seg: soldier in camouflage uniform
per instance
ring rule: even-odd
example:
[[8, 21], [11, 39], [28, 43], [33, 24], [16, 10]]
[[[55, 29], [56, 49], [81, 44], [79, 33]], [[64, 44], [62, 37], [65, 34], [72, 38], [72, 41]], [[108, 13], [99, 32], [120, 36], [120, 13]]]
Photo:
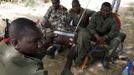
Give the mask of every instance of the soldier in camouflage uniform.
[[[79, 27], [78, 26], [77, 32], [79, 35], [79, 31], [85, 31], [86, 29], [86, 28], [90, 22], [90, 18], [95, 12], [95, 11], [88, 9], [86, 9], [82, 8], [79, 2], [79, 0], [73, 0], [72, 3], [72, 7], [69, 11], [68, 16], [68, 21], [67, 23], [71, 29], [72, 27], [74, 31], [74, 29], [77, 25], [80, 20], [80, 22]], [[67, 61], [65, 66], [61, 74], [62, 75], [73, 75], [70, 70], [71, 69], [72, 61], [76, 58], [77, 54], [77, 53], [76, 49], [71, 49], [67, 57]], [[73, 24], [69, 25], [70, 21], [72, 23]], [[85, 10], [84, 16], [83, 14], [83, 18], [82, 15]], [[74, 40], [78, 39], [77, 38], [76, 36]], [[81, 17], [82, 17], [81, 22], [80, 19]]]
[[15, 20], [14, 20], [9, 27], [9, 36], [11, 45], [6, 45], [5, 43], [1, 43], [0, 48], [0, 75], [47, 75], [47, 71], [46, 73], [43, 67], [43, 64], [41, 60], [44, 57], [40, 57], [41, 54], [41, 50], [43, 50], [42, 35], [41, 30], [36, 27], [36, 23], [33, 22], [33, 21], [23, 18], [19, 18]]
[[[78, 30], [81, 29], [82, 29], [86, 28], [89, 23], [89, 19], [95, 12], [95, 11], [88, 9], [86, 9], [82, 8], [78, 0], [73, 0], [72, 3], [72, 7], [69, 11], [68, 16], [68, 25], [71, 21], [72, 22], [72, 26], [75, 28], [77, 25], [80, 20], [79, 28], [78, 29]], [[84, 16], [83, 14], [83, 18], [82, 15], [85, 10]], [[80, 21], [81, 16], [82, 17], [81, 21]]]
[[64, 30], [65, 24], [66, 26], [67, 14], [67, 8], [66, 8], [58, 3], [60, 3], [60, 1], [58, 0], [52, 0], [52, 6], [50, 6], [45, 15], [41, 23], [41, 26], [44, 28], [42, 29], [49, 28], [53, 30]]
[[94, 38], [96, 42], [96, 44], [104, 44], [104, 43], [108, 45], [107, 50], [106, 50], [108, 55], [111, 56], [115, 55], [116, 54], [116, 50], [119, 45], [121, 42], [122, 38], [122, 34], [120, 33], [118, 25], [116, 20], [115, 19], [114, 15], [112, 13], [112, 8], [110, 4], [111, 3], [105, 2], [104, 2], [101, 7], [100, 11], [98, 12], [92, 16], [90, 25], [87, 26], [87, 30], [85, 31], [81, 31], [78, 36], [78, 46], [80, 50], [79, 49], [78, 62], [79, 64], [80, 62], [84, 57], [87, 53], [91, 47], [91, 43], [90, 42], [92, 38]]
[[[45, 15], [41, 23], [41, 28], [44, 34], [46, 33], [46, 35], [44, 35], [47, 40], [51, 40], [54, 36], [53, 31], [55, 30], [64, 31], [65, 29], [67, 18], [67, 8], [63, 7], [65, 6], [60, 5], [60, 0], [51, 0], [52, 2], [52, 6], [50, 6]], [[54, 54], [53, 52], [55, 52], [53, 50], [57, 48], [60, 48], [62, 46], [58, 44], [54, 44], [52, 49], [52, 53], [51, 50], [49, 50], [51, 51], [47, 53], [50, 55], [52, 55], [52, 59]], [[49, 27], [50, 31], [46, 32]]]

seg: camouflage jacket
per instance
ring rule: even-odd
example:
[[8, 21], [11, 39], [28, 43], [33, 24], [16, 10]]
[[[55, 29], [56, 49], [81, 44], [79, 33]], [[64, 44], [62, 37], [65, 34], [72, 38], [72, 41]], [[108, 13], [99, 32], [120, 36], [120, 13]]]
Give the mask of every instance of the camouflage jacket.
[[53, 6], [50, 6], [45, 15], [41, 24], [42, 28], [49, 28], [53, 29], [58, 30], [64, 29], [65, 24], [66, 26], [67, 14], [67, 8], [63, 7], [65, 6], [60, 5], [59, 9], [56, 10], [55, 11]]
[[[72, 26], [77, 26], [78, 23], [85, 9], [81, 7], [80, 9], [80, 13], [78, 14], [77, 14], [72, 10], [74, 9], [70, 9], [69, 11], [68, 18], [68, 23], [72, 21], [73, 21]], [[82, 18], [82, 19], [79, 26], [82, 27], [86, 28], [85, 27], [89, 24], [89, 17], [90, 17], [96, 12], [88, 9], [86, 9], [86, 10], [83, 17]]]
[[90, 25], [89, 24], [87, 28], [88, 30], [91, 34], [97, 34], [101, 36], [105, 36], [110, 39], [112, 39], [118, 35], [119, 31], [118, 25], [113, 15], [114, 14], [109, 15], [109, 17], [108, 17], [104, 20], [101, 14], [99, 13], [101, 12], [98, 12], [92, 16], [91, 20]]
[[15, 51], [14, 47], [10, 46], [8, 46], [4, 43], [0, 45], [0, 75], [45, 75], [44, 72], [42, 63], [40, 59], [37, 59], [32, 57], [26, 56], [22, 54], [16, 50]]

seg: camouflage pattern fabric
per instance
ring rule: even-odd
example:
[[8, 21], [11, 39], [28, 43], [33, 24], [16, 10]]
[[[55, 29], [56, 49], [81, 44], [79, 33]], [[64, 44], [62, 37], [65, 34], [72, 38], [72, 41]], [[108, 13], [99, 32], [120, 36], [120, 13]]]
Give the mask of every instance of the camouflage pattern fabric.
[[26, 56], [23, 54], [14, 49], [14, 47], [10, 46], [8, 46], [4, 43], [3, 42], [0, 46], [0, 75], [48, 75], [43, 72], [45, 72], [43, 68], [42, 61], [39, 59], [27, 56]]
[[41, 25], [43, 28], [50, 28], [56, 30], [64, 30], [64, 26], [66, 25], [67, 17], [67, 10], [64, 6], [60, 5], [59, 9], [56, 10], [55, 11], [53, 6], [50, 6], [50, 7], [46, 13], [42, 22]]
[[[70, 9], [69, 11], [68, 18], [68, 22], [73, 21], [73, 24], [71, 25], [76, 26], [77, 25], [85, 9], [81, 7], [80, 8], [80, 12], [81, 13], [77, 14], [72, 10], [74, 9]], [[86, 9], [86, 12], [84, 14], [84, 16], [83, 16], [81, 21], [79, 27], [85, 28], [89, 23], [89, 17], [90, 17], [96, 12], [89, 9]]]
[[117, 23], [113, 15], [111, 14], [108, 18], [104, 20], [101, 15], [100, 12], [97, 12], [97, 13], [93, 15], [91, 19], [91, 23], [87, 26], [87, 29], [83, 30], [80, 31], [78, 35], [77, 43], [79, 48], [77, 49], [79, 49], [78, 52], [79, 50], [77, 60], [79, 63], [87, 53], [92, 46], [90, 42], [93, 37], [94, 34], [98, 34], [100, 36], [106, 37], [108, 38], [106, 42], [108, 45], [107, 49], [106, 50], [109, 55], [114, 55], [114, 57], [116, 53], [117, 55], [116, 50], [117, 48], [121, 42], [121, 34], [118, 27]]

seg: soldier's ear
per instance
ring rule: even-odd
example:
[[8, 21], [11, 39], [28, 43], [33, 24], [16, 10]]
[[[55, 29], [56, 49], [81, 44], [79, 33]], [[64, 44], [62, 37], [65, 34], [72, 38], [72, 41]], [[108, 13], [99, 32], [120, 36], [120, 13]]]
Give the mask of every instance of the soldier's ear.
[[20, 48], [18, 40], [14, 39], [13, 38], [10, 42], [14, 47], [15, 49], [19, 49]]

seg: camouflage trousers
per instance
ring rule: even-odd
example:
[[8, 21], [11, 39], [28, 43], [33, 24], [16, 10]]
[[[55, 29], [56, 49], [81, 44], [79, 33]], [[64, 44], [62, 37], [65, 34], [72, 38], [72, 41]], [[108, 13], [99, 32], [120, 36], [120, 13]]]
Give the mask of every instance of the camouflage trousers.
[[[89, 53], [92, 46], [91, 42], [91, 38], [93, 38], [91, 34], [85, 29], [81, 29], [81, 31], [79, 31], [77, 40], [78, 52], [78, 57], [76, 59], [76, 64], [78, 64], [78, 66], [87, 54], [88, 53]], [[109, 54], [113, 55], [111, 56], [116, 56], [117, 55], [116, 50], [121, 42], [123, 42], [126, 36], [125, 34], [120, 32], [117, 37], [116, 37], [113, 39], [108, 41], [107, 45], [109, 45], [104, 49], [106, 49], [106, 53]]]

